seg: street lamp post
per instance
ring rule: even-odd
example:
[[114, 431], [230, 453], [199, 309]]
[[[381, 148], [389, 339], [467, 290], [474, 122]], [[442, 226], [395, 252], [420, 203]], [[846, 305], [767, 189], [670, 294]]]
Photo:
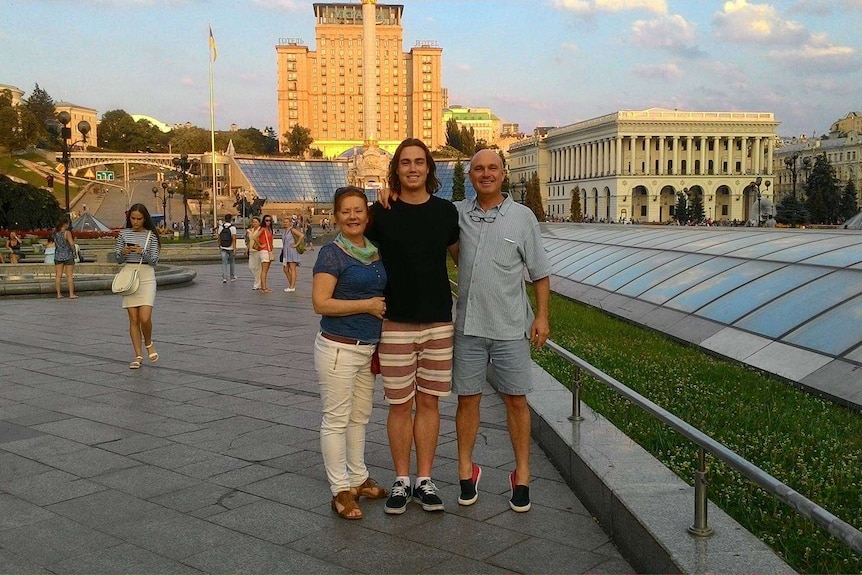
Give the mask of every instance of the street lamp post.
[[[174, 194], [173, 190], [169, 190], [167, 182], [162, 182], [162, 191], [161, 198], [163, 209], [163, 226], [166, 230], [168, 225], [167, 218], [167, 206], [168, 198], [172, 198]], [[152, 188], [152, 192], [157, 201], [159, 200], [159, 189], [156, 185]]]
[[767, 180], [764, 183], [762, 177], [757, 177], [755, 181], [750, 184], [750, 187], [755, 190], [756, 194], [757, 203], [758, 211], [757, 227], [760, 227], [762, 223], [761, 218], [762, 215], [761, 210], [762, 195], [761, 186], [763, 183], [766, 186], [767, 194], [772, 181]]
[[[175, 168], [178, 172], [181, 178], [183, 185], [183, 202], [184, 210], [183, 231], [183, 239], [189, 239], [189, 222], [187, 196], [187, 185], [190, 168], [198, 164], [198, 160], [194, 159], [190, 160], [187, 154], [183, 153], [179, 158], [173, 158], [172, 162]], [[199, 207], [203, 199], [199, 197]], [[201, 208], [201, 218], [202, 216], [202, 206]]]
[[71, 160], [71, 151], [74, 146], [78, 144], [87, 142], [87, 136], [91, 130], [89, 122], [82, 120], [78, 122], [77, 126], [78, 132], [82, 134], [82, 139], [69, 143], [72, 139], [72, 130], [68, 125], [71, 121], [71, 114], [66, 111], [61, 111], [55, 120], [54, 118], [46, 120], [46, 126], [49, 132], [54, 136], [60, 136], [61, 140], [61, 149], [62, 153], [61, 157], [56, 159], [61, 161], [64, 167], [65, 211], [68, 216], [71, 211], [70, 200], [69, 177], [69, 168]]
[[[792, 156], [785, 158], [784, 162], [786, 167], [791, 171], [792, 191], [792, 195], [795, 201], [796, 197], [796, 186], [798, 174], [797, 162], [800, 156], [799, 152], [795, 152]], [[807, 172], [810, 168], [811, 160], [809, 156], [802, 159], [801, 166], [802, 170]]]

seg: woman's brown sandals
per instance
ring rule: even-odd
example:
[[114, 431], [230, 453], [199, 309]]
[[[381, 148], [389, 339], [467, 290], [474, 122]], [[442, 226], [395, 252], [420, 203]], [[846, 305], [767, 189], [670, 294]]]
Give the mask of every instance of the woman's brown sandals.
[[357, 499], [361, 497], [365, 497], [369, 499], [379, 499], [387, 497], [389, 494], [388, 490], [380, 486], [376, 481], [369, 477], [361, 485], [351, 488], [351, 491]]
[[341, 518], [349, 520], [358, 520], [363, 518], [361, 510], [358, 506], [354, 495], [349, 489], [338, 493], [332, 500], [331, 504], [332, 510], [336, 512]]

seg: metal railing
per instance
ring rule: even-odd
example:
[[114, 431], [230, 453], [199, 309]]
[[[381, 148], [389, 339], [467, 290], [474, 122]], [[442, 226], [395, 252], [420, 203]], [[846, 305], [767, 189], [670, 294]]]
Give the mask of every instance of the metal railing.
[[585, 372], [659, 420], [698, 446], [698, 462], [695, 479], [694, 521], [688, 532], [702, 538], [713, 534], [707, 523], [707, 474], [705, 453], [708, 452], [793, 509], [800, 514], [816, 523], [857, 553], [862, 553], [862, 532], [802, 495], [722, 444], [597, 368], [548, 339], [545, 346], [558, 356], [572, 364], [574, 368], [572, 387], [572, 420], [583, 421], [580, 411], [581, 371]]

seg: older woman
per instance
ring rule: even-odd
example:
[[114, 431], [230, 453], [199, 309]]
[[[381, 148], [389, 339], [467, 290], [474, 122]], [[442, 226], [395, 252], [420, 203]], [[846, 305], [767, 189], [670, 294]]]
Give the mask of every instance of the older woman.
[[260, 282], [261, 268], [261, 261], [259, 237], [261, 233], [261, 221], [259, 217], [255, 216], [251, 218], [251, 226], [247, 229], [245, 234], [246, 252], [248, 259], [248, 266], [253, 276], [253, 290], [259, 290], [261, 286]]
[[155, 225], [146, 207], [139, 203], [131, 206], [126, 219], [126, 228], [119, 232], [115, 246], [115, 252], [118, 262], [127, 265], [139, 266], [139, 275], [140, 281], [138, 289], [132, 294], [123, 296], [122, 305], [127, 311], [129, 320], [129, 332], [136, 358], [129, 365], [129, 369], [139, 369], [143, 361], [142, 340], [150, 361], [155, 363], [159, 358], [152, 341], [152, 315], [156, 292], [155, 268], [160, 256], [160, 239]]
[[383, 295], [387, 277], [376, 247], [363, 236], [370, 217], [366, 196], [361, 188], [348, 187], [335, 190], [334, 215], [341, 231], [334, 241], [321, 248], [313, 270], [312, 301], [315, 312], [321, 314], [320, 331], [315, 342], [315, 365], [318, 375], [323, 413], [321, 425], [321, 445], [325, 467], [332, 495], [332, 508], [340, 517], [350, 520], [362, 519], [362, 512], [356, 501], [361, 497], [376, 499], [386, 497], [389, 493], [370, 478], [365, 462], [365, 433], [372, 409], [372, 400], [375, 378], [371, 371], [371, 363], [379, 338], [386, 307]]

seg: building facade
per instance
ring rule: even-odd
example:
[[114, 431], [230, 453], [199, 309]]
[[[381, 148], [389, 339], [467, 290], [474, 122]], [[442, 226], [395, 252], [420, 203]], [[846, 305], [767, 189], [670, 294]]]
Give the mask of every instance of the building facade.
[[[96, 146], [98, 141], [98, 114], [97, 110], [68, 102], [55, 102], [55, 113], [66, 111], [71, 115], [71, 120], [68, 126], [72, 131], [71, 142], [77, 142], [72, 149], [86, 150], [90, 147]], [[90, 131], [87, 135], [87, 141], [83, 142], [84, 136], [78, 129], [78, 123], [83, 120], [90, 124]]]
[[[441, 78], [442, 49], [434, 42], [419, 42], [407, 52], [403, 52], [402, 5], [377, 4], [375, 0], [364, 0], [363, 4], [374, 4], [376, 53], [366, 55], [363, 50], [362, 5], [354, 3], [317, 3], [313, 4], [316, 20], [316, 51], [303, 44], [301, 39], [283, 38], [276, 47], [278, 80], [277, 90], [278, 126], [280, 141], [296, 125], [309, 128], [314, 142], [311, 146], [321, 150], [325, 157], [335, 157], [354, 147], [361, 146], [371, 137], [384, 149], [391, 151], [406, 137], [420, 138], [433, 150], [446, 141], [440, 122], [444, 100]], [[367, 66], [373, 66], [377, 97], [376, 109], [370, 110], [376, 120], [376, 134], [365, 134], [364, 71]]]
[[[510, 180], [515, 191], [534, 171], [538, 173], [546, 211], [551, 217], [569, 218], [573, 194], [579, 194], [583, 215], [596, 221], [668, 222], [672, 220], [678, 191], [703, 204], [705, 218], [717, 221], [748, 221], [765, 218], [772, 210], [773, 163], [777, 124], [772, 113], [754, 112], [693, 112], [654, 108], [640, 111], [622, 111], [558, 128], [518, 141], [509, 147]], [[760, 187], [753, 185], [760, 177]]]
[[22, 104], [24, 92], [18, 88], [10, 85], [0, 84], [0, 93], [7, 91], [10, 93], [12, 106], [16, 106]]
[[833, 167], [839, 185], [842, 189], [852, 179], [857, 191], [857, 202], [862, 203], [862, 137], [859, 132], [852, 131], [846, 132], [833, 132], [828, 139], [817, 139], [797, 140], [776, 150], [773, 160], [773, 171], [775, 178], [776, 204], [784, 197], [795, 193], [797, 198], [804, 199], [807, 180], [810, 170], [814, 165], [817, 156], [824, 155]]
[[458, 106], [452, 106], [443, 110], [442, 118], [443, 130], [445, 134], [447, 124], [450, 119], [454, 119], [460, 127], [464, 127], [468, 129], [473, 128], [475, 141], [483, 140], [490, 146], [498, 143], [501, 135], [501, 123], [498, 117], [493, 114], [489, 108], [470, 108]]

